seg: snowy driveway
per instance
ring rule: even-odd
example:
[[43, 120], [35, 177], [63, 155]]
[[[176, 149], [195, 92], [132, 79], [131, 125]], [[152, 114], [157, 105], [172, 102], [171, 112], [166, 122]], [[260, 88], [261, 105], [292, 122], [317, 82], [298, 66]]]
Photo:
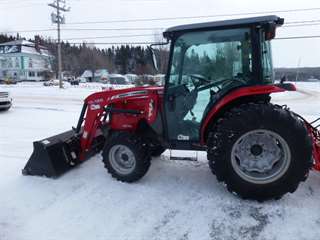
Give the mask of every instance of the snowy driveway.
[[[278, 201], [271, 201], [261, 204], [250, 201], [243, 201], [229, 193], [218, 183], [208, 168], [206, 158], [202, 156], [197, 163], [169, 161], [166, 155], [154, 160], [148, 173], [141, 181], [133, 184], [120, 183], [111, 178], [103, 167], [100, 155], [95, 157], [72, 171], [55, 180], [38, 177], [25, 177], [21, 175], [21, 170], [32, 152], [32, 142], [69, 129], [76, 124], [83, 98], [91, 92], [98, 90], [98, 86], [90, 88], [71, 88], [59, 91], [55, 88], [46, 88], [35, 85], [7, 86], [14, 97], [14, 107], [8, 112], [0, 113], [0, 240], [51, 240], [89, 240], [125, 240], [162, 239], [166, 240], [209, 239], [219, 240], [236, 239], [286, 239], [290, 240], [299, 239], [318, 240], [320, 235], [320, 173], [311, 173], [307, 181], [301, 185], [294, 194], [288, 194]], [[307, 84], [298, 84], [303, 91], [299, 93], [282, 94], [275, 96], [275, 101], [281, 104], [285, 104], [309, 119], [320, 116], [320, 84], [311, 83]]]

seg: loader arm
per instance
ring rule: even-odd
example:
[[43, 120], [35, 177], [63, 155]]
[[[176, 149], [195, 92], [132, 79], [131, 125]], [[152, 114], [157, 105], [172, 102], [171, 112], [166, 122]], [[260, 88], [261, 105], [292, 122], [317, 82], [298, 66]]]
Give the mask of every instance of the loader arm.
[[138, 87], [134, 88], [117, 90], [109, 90], [93, 93], [85, 99], [78, 123], [76, 128], [41, 140], [33, 142], [34, 149], [27, 163], [22, 171], [23, 175], [32, 175], [52, 177], [57, 177], [77, 165], [94, 155], [102, 150], [107, 136], [110, 129], [115, 130], [134, 132], [137, 128], [140, 121], [144, 120], [151, 124], [156, 118], [158, 110], [158, 93], [164, 90], [160, 87]]
[[137, 87], [130, 90], [126, 89], [98, 92], [89, 96], [85, 99], [83, 109], [78, 122], [77, 131], [80, 137], [80, 160], [86, 159], [86, 152], [89, 152], [95, 139], [103, 135], [102, 128], [105, 128], [115, 130], [124, 130], [132, 132], [136, 130], [140, 121], [144, 119], [149, 123], [155, 121], [158, 110], [158, 90], [162, 91], [162, 88], [153, 88]]

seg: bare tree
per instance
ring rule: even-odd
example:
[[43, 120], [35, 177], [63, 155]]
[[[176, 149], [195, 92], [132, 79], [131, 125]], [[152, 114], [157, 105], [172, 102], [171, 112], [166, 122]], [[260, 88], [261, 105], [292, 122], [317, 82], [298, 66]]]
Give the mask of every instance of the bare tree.
[[105, 62], [102, 55], [100, 53], [96, 48], [94, 44], [95, 43], [85, 43], [83, 46], [83, 48], [80, 56], [84, 62], [84, 66], [85, 66], [90, 70], [92, 74], [92, 78], [91, 81], [94, 81], [95, 77], [95, 74], [96, 70], [104, 66], [104, 62]]

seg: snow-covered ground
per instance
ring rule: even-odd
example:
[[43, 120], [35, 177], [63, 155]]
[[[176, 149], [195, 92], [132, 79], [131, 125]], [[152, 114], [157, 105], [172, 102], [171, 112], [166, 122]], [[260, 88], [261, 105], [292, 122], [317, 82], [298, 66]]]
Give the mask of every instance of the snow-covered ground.
[[[307, 181], [301, 185], [294, 194], [288, 194], [278, 201], [271, 201], [261, 204], [251, 201], [244, 201], [231, 194], [217, 181], [208, 168], [205, 155], [200, 153], [199, 162], [181, 162], [168, 160], [168, 153], [153, 161], [150, 170], [142, 180], [133, 184], [126, 184], [114, 181], [104, 168], [100, 156], [95, 157], [70, 172], [55, 180], [39, 177], [25, 177], [20, 174], [32, 151], [32, 142], [64, 131], [75, 125], [81, 109], [83, 98], [93, 92], [100, 90], [101, 85], [97, 84], [82, 85], [61, 90], [55, 87], [46, 88], [38, 84], [19, 84], [15, 86], [5, 86], [14, 96], [14, 105], [10, 111], [0, 113], [0, 240], [11, 240], [60, 239], [77, 240], [87, 239], [108, 240], [176, 239], [181, 240], [194, 239], [199, 240], [212, 239], [216, 240], [235, 239], [286, 239], [290, 240], [299, 239], [318, 240], [320, 235], [320, 173], [311, 173]], [[274, 95], [274, 102], [287, 105], [308, 119], [312, 119], [320, 115], [320, 83], [299, 83], [300, 92]]]

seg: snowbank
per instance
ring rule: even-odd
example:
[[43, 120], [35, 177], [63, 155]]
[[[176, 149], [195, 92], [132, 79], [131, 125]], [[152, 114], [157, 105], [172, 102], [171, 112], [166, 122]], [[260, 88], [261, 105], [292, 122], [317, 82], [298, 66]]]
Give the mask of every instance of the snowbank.
[[[282, 239], [300, 239], [317, 240], [320, 235], [320, 173], [312, 173], [306, 182], [302, 184], [294, 194], [288, 194], [278, 201], [271, 201], [261, 204], [250, 201], [243, 201], [229, 193], [216, 180], [208, 168], [205, 154], [201, 153], [197, 163], [168, 161], [168, 151], [161, 158], [153, 159], [149, 173], [140, 181], [133, 184], [120, 183], [111, 178], [103, 167], [101, 156], [96, 156], [74, 170], [55, 180], [38, 177], [24, 177], [20, 173], [32, 151], [32, 141], [40, 139], [69, 129], [76, 124], [84, 96], [101, 89], [99, 85], [72, 87], [62, 90], [55, 87], [46, 88], [36, 84], [19, 84], [15, 86], [6, 86], [11, 92], [14, 98], [13, 108], [8, 112], [0, 113], [0, 240], [66, 239], [71, 240], [92, 239], [103, 240], [110, 239], [114, 240], [187, 239], [205, 240], [210, 239]], [[298, 85], [300, 92], [274, 95], [274, 102], [287, 105], [309, 119], [320, 116], [320, 111], [318, 107], [320, 92], [320, 84], [306, 83]]]

